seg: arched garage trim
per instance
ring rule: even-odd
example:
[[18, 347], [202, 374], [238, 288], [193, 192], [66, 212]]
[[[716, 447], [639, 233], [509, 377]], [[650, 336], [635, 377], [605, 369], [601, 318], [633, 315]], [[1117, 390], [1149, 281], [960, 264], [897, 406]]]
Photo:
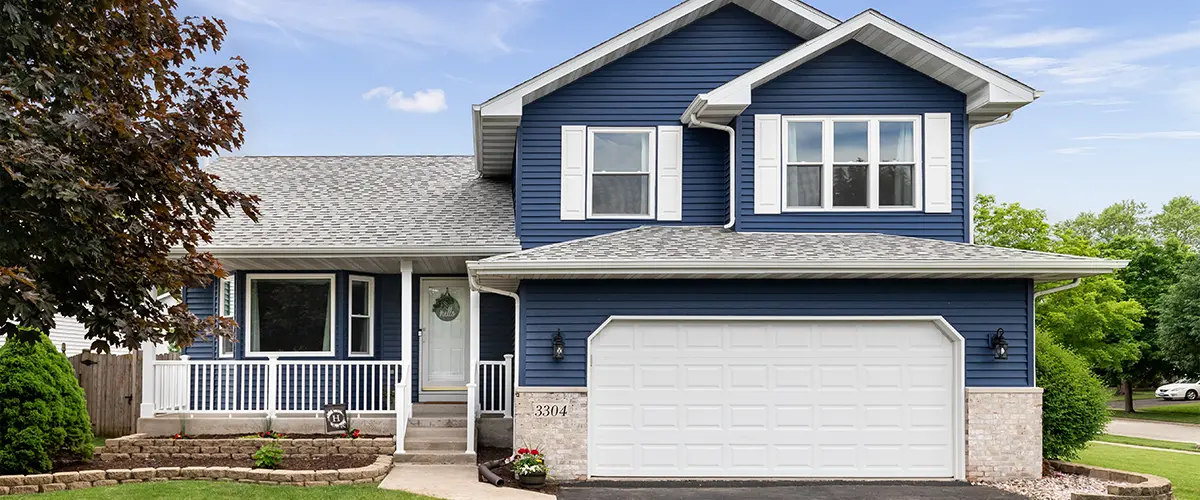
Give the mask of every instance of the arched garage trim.
[[952, 444], [954, 479], [965, 480], [966, 457], [965, 408], [965, 339], [944, 317], [927, 315], [903, 316], [701, 316], [615, 315], [609, 317], [587, 337], [588, 360], [586, 373], [588, 394], [588, 476], [593, 476], [594, 467], [593, 454], [593, 441], [590, 430], [593, 421], [592, 372], [592, 345], [595, 338], [614, 322], [637, 321], [676, 322], [680, 321], [699, 322], [752, 322], [756, 321], [787, 322], [930, 322], [952, 343], [953, 363], [952, 401], [953, 405], [952, 423], [954, 440]]

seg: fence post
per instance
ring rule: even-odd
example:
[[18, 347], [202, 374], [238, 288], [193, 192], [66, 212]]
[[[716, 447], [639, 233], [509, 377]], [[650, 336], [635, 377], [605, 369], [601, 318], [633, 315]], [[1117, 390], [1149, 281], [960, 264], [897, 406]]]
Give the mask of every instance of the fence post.
[[505, 364], [503, 393], [501, 400], [503, 405], [505, 418], [513, 418], [513, 399], [512, 395], [513, 391], [513, 382], [515, 374], [513, 372], [513, 360], [514, 356], [510, 354], [503, 355]]
[[268, 418], [275, 418], [277, 409], [277, 403], [279, 376], [279, 371], [278, 356], [268, 356], [266, 396], [267, 394], [266, 409]]
[[141, 388], [141, 399], [139, 411], [140, 418], [153, 418], [155, 411], [155, 402], [154, 397], [156, 393], [155, 373], [154, 366], [156, 359], [156, 353], [155, 346], [152, 342], [144, 341], [141, 345], [140, 352], [142, 359], [141, 375], [142, 379]]
[[191, 374], [190, 355], [181, 355], [180, 358], [182, 370], [182, 409], [185, 413], [191, 410], [192, 406], [193, 381]]

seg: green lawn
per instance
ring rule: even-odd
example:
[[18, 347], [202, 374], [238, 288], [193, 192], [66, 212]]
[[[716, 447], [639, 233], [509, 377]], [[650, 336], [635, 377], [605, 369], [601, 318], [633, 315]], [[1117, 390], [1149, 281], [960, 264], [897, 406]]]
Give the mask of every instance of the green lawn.
[[1076, 461], [1084, 464], [1108, 468], [1151, 474], [1165, 477], [1172, 481], [1176, 498], [1180, 500], [1200, 500], [1200, 476], [1195, 472], [1200, 470], [1200, 454], [1194, 455], [1165, 451], [1146, 450], [1092, 443], [1084, 450]]
[[1200, 448], [1194, 443], [1168, 441], [1104, 434], [1094, 440], [1105, 442], [1125, 444], [1150, 447], [1188, 451], [1196, 452], [1200, 452]]
[[40, 494], [35, 497], [41, 499], [69, 499], [94, 500], [118, 498], [125, 500], [145, 500], [167, 498], [178, 500], [225, 498], [252, 498], [256, 500], [321, 500], [333, 498], [348, 500], [438, 500], [431, 497], [396, 491], [381, 490], [372, 485], [315, 487], [270, 486], [200, 481], [173, 481], [161, 483], [143, 483]]
[[1118, 410], [1110, 410], [1110, 414], [1115, 418], [1126, 418], [1181, 423], [1200, 424], [1200, 403], [1183, 404], [1140, 409], [1135, 413], [1131, 414]]
[[[1133, 400], [1147, 400], [1156, 398], [1155, 394], [1153, 390], [1139, 391], [1135, 390]], [[1115, 402], [1124, 401], [1124, 395], [1114, 393], [1110, 398], [1110, 402]]]
[[107, 438], [96, 436], [98, 437], [93, 437], [93, 438], [92, 442], [94, 447], [103, 447]]

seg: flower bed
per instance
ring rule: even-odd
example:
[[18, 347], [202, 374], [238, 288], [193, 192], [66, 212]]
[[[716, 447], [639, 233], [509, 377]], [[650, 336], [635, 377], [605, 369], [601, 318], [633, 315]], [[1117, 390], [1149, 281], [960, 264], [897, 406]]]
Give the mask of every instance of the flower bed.
[[395, 439], [391, 437], [353, 439], [349, 438], [255, 438], [251, 439], [239, 438], [212, 439], [196, 438], [175, 439], [169, 438], [149, 438], [141, 433], [107, 440], [104, 447], [98, 451], [100, 460], [111, 460], [160, 458], [233, 459], [249, 458], [266, 443], [275, 443], [282, 447], [286, 455], [301, 455], [319, 457], [333, 455], [341, 455], [360, 459], [393, 454], [395, 450]]
[[1072, 500], [1138, 499], [1167, 500], [1174, 500], [1172, 484], [1167, 478], [1152, 475], [1122, 471], [1066, 462], [1050, 461], [1051, 467], [1058, 471], [1068, 474], [1075, 474], [1103, 480], [1124, 483], [1109, 485], [1106, 493], [1080, 493], [1072, 494]]
[[336, 470], [277, 470], [219, 466], [169, 467], [95, 470], [60, 472], [49, 474], [0, 476], [0, 495], [49, 492], [120, 484], [177, 480], [212, 480], [274, 485], [319, 486], [376, 483], [382, 480], [391, 468], [392, 456], [377, 456], [370, 465]]

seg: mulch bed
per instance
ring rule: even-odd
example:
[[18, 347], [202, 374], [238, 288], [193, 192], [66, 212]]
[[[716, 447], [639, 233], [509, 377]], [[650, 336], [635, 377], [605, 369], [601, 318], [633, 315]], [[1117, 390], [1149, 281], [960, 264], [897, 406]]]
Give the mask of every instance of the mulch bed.
[[[207, 434], [203, 435], [190, 435], [183, 440], [206, 439], [241, 439], [243, 438], [250, 439], [253, 434], [222, 434], [212, 435]], [[283, 439], [350, 439], [348, 438], [342, 438], [340, 434], [335, 433], [329, 434], [286, 434]], [[360, 434], [358, 439], [375, 438], [389, 438], [393, 436]], [[256, 435], [253, 438], [258, 439]]]
[[[52, 472], [83, 471], [92, 470], [173, 467], [208, 467], [217, 466], [254, 468], [254, 459], [204, 458], [149, 458], [144, 459], [94, 460], [90, 462], [56, 465]], [[284, 457], [277, 470], [328, 470], [363, 467], [375, 463], [375, 457], [357, 459], [346, 456], [327, 456], [318, 458], [308, 457]]]
[[[547, 478], [546, 485], [539, 489], [522, 487], [512, 470], [506, 466], [502, 466], [491, 469], [491, 471], [504, 480], [504, 487], [510, 487], [520, 489], [526, 489], [550, 495], [558, 495], [560, 485], [551, 478]], [[477, 463], [483, 463], [511, 456], [513, 450], [506, 448], [481, 447], [477, 451]]]

